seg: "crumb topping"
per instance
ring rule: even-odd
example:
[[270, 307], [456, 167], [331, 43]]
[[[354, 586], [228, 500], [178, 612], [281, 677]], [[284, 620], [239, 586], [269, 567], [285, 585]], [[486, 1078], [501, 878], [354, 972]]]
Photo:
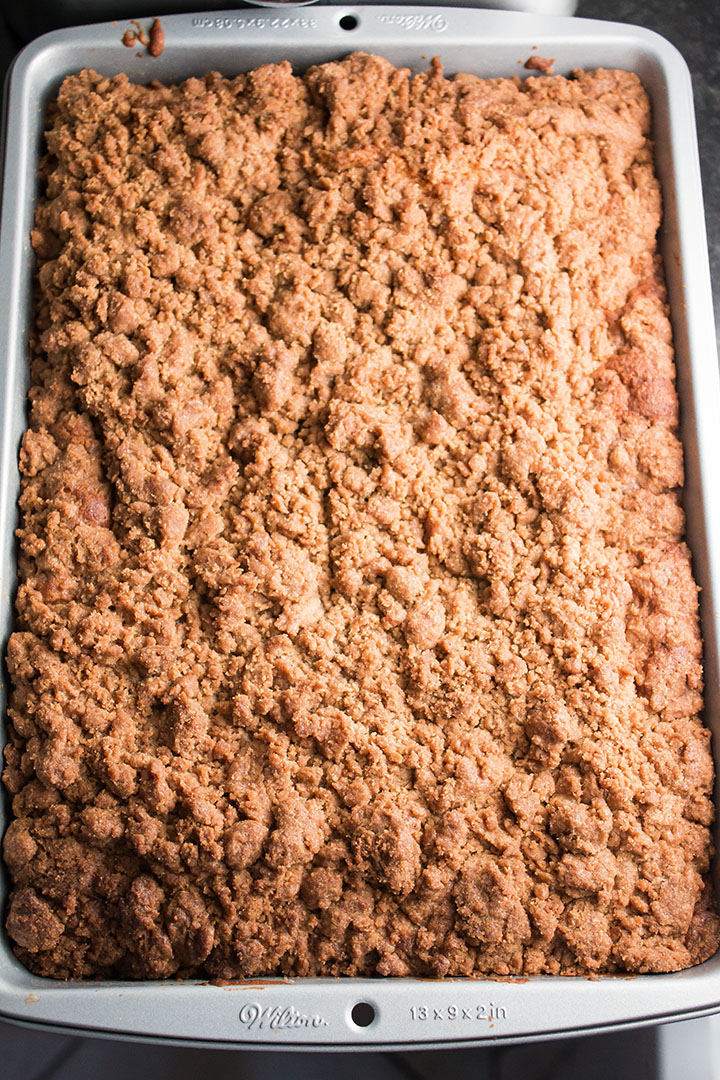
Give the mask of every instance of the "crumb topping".
[[13, 684], [5, 780], [14, 804], [3, 852], [14, 883], [6, 925], [20, 959], [36, 973], [62, 978], [349, 974], [441, 975], [675, 971], [709, 957], [720, 935], [708, 881], [713, 772], [703, 706], [697, 602], [679, 497], [683, 476], [670, 323], [655, 238], [662, 208], [653, 163], [648, 100], [636, 76], [615, 70], [510, 80], [400, 71], [381, 58], [360, 54], [295, 75], [285, 62], [228, 80], [217, 75], [149, 88], [86, 71], [66, 79], [50, 112], [33, 244], [38, 262], [29, 428], [22, 441], [17, 621], [7, 654]]

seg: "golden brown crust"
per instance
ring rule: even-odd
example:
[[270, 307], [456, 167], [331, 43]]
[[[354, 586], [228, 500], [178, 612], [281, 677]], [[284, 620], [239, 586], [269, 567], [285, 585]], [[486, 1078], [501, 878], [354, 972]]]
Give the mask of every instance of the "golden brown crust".
[[438, 65], [415, 79], [381, 59], [357, 54], [297, 77], [282, 63], [228, 81], [215, 74], [174, 88], [140, 87], [86, 71], [65, 81], [50, 116], [44, 182], [33, 238], [39, 266], [30, 427], [23, 441], [18, 620], [7, 654], [14, 687], [5, 777], [15, 812], [3, 846], [14, 884], [7, 925], [18, 955], [34, 972], [59, 977], [299, 974], [464, 975], [676, 970], [706, 959], [718, 945], [718, 922], [708, 887], [713, 766], [701, 721], [701, 641], [679, 492], [682, 480], [671, 335], [655, 241], [661, 202], [652, 160], [647, 99], [635, 75], [610, 71], [518, 80], [445, 79]]

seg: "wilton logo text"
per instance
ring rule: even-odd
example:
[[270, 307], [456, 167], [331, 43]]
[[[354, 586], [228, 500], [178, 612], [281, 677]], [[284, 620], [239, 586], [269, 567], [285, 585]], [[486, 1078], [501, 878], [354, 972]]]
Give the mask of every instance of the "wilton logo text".
[[308, 1015], [300, 1013], [292, 1006], [269, 1006], [263, 1009], [257, 1002], [245, 1004], [238, 1015], [241, 1023], [247, 1026], [248, 1030], [266, 1028], [272, 1030], [282, 1030], [304, 1028], [316, 1028], [329, 1025], [327, 1021], [319, 1015]]

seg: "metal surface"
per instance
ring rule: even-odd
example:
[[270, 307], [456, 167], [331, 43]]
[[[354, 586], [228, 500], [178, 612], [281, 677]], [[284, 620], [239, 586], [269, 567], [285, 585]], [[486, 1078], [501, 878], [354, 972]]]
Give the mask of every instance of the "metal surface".
[[[575, 12], [577, 5], [577, 0], [478, 0], [472, 0], [463, 6], [468, 9], [476, 8], [498, 10], [506, 10], [549, 15], [571, 15]], [[281, 8], [291, 6], [308, 6], [316, 4], [322, 4], [324, 0], [245, 0], [246, 5], [264, 8]], [[435, 7], [442, 6], [452, 6], [456, 5], [456, 0], [436, 0]], [[404, 5], [413, 6], [415, 0], [401, 0]], [[362, 7], [366, 0], [361, 0], [355, 7]]]
[[[149, 16], [160, 16], [182, 12], [193, 12], [214, 8], [214, 0], [153, 0], [153, 7], [149, 9], [146, 0], [23, 0], [22, 3], [6, 4], [2, 14], [23, 40], [30, 40], [40, 34], [56, 28], [80, 23], [137, 18], [144, 20]], [[464, 6], [560, 15], [571, 15], [576, 9], [576, 0], [466, 0]], [[246, 0], [246, 4], [270, 7], [290, 7], [292, 0]], [[435, 6], [453, 6], [458, 0], [436, 0]], [[301, 0], [301, 4], [327, 5], [328, 0]], [[416, 7], [415, 0], [397, 0], [401, 4]], [[245, 4], [238, 1], [237, 8], [243, 8]]]
[[[125, 70], [131, 79], [171, 81], [216, 69], [229, 75], [284, 57], [300, 68], [360, 49], [381, 53], [396, 64], [421, 69], [438, 54], [449, 72], [464, 70], [483, 76], [515, 76], [532, 50], [555, 59], [555, 70], [565, 75], [575, 68], [620, 67], [637, 71], [653, 98], [658, 170], [665, 194], [663, 246], [675, 335], [687, 480], [688, 534], [699, 584], [705, 649], [707, 720], [720, 737], [717, 641], [720, 520], [712, 483], [720, 456], [720, 396], [691, 89], [686, 66], [674, 47], [650, 32], [623, 25], [487, 11], [426, 8], [349, 6], [165, 18], [166, 49], [157, 60], [121, 46], [122, 27], [114, 24], [57, 32], [30, 45], [17, 60], [11, 75], [0, 253], [0, 357], [5, 366], [0, 451], [0, 619], [3, 639], [10, 631], [15, 580], [13, 538], [18, 487], [17, 448], [24, 427], [32, 263], [29, 240], [45, 105], [64, 75], [89, 65], [108, 76]], [[257, 1048], [412, 1048], [469, 1045], [495, 1040], [536, 1039], [706, 1014], [720, 1009], [720, 955], [688, 972], [627, 978], [533, 978], [526, 980], [303, 979], [250, 981], [221, 988], [198, 982], [67, 984], [33, 977], [15, 960], [6, 941], [0, 945], [0, 1014], [18, 1021], [131, 1037]], [[372, 1004], [375, 1019], [366, 1028], [354, 1024], [351, 1013], [357, 1002]]]

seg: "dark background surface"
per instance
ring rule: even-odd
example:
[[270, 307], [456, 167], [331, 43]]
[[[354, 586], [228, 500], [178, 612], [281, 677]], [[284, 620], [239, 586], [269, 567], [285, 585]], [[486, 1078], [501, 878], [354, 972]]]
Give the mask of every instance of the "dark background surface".
[[[287, 1054], [169, 1048], [61, 1035], [21, 1028], [0, 1022], [0, 1079], [5, 1080], [79, 1080], [90, 1075], [105, 1080], [188, 1080], [208, 1075], [214, 1080], [259, 1080], [268, 1076], [290, 1080], [359, 1080], [368, 1076], [376, 1080], [429, 1080], [450, 1075], [453, 1080], [626, 1080], [720, 1080], [720, 1021], [697, 1021], [651, 1029], [503, 1048], [398, 1054]], [[668, 38], [684, 54], [693, 78], [716, 318], [720, 325], [720, 22], [720, 6], [716, 0], [579, 0], [578, 16], [644, 25]], [[111, 18], [147, 17], [172, 10], [223, 8], [222, 1], [163, 0], [151, 9], [140, 0], [15, 0], [11, 7], [0, 6], [0, 77], [26, 39], [63, 22], [91, 22]]]

